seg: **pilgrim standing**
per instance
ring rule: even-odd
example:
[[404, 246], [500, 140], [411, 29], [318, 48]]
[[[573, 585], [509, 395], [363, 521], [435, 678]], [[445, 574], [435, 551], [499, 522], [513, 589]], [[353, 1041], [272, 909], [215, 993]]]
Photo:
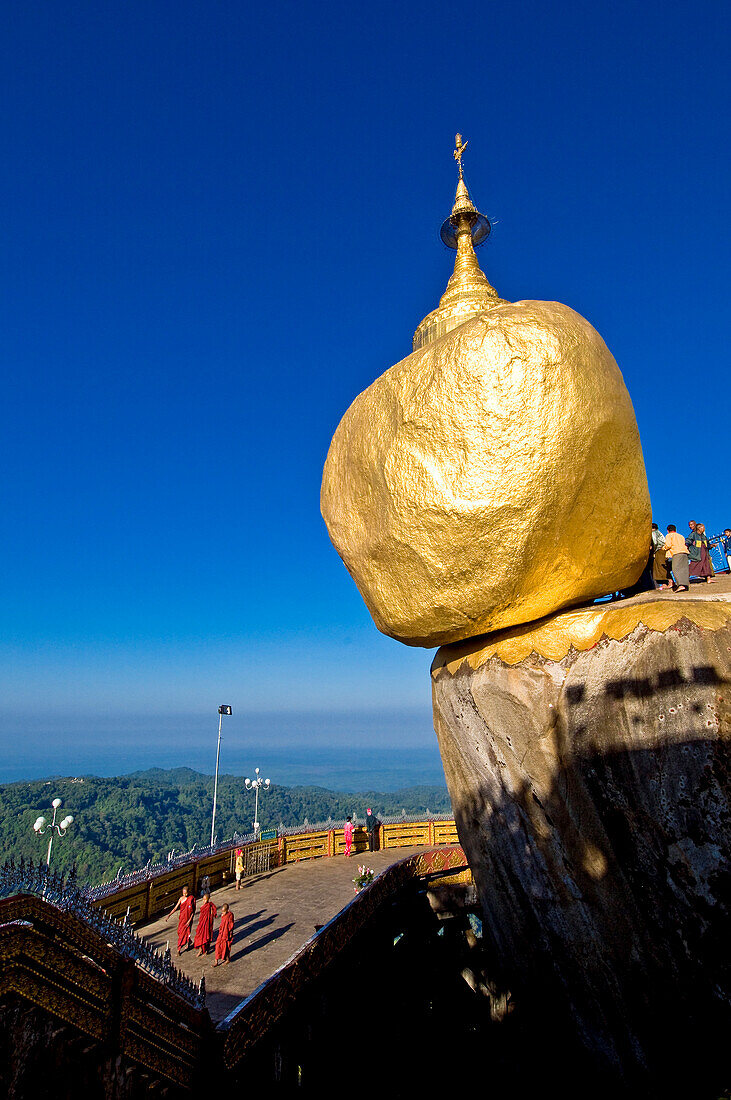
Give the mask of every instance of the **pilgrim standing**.
[[194, 947], [198, 948], [198, 957], [208, 954], [210, 943], [213, 937], [213, 921], [217, 914], [217, 910], [215, 904], [210, 901], [210, 894], [206, 892], [203, 896], [203, 900], [200, 911], [194, 943]]
[[355, 829], [350, 815], [348, 816], [344, 828], [345, 850], [345, 856], [350, 857], [352, 853], [352, 848]]
[[377, 850], [378, 838], [378, 830], [380, 823], [378, 819], [373, 813], [372, 808], [366, 809], [366, 825], [368, 836], [369, 851], [373, 852]]
[[653, 522], [652, 527], [651, 538], [653, 550], [653, 560], [652, 575], [655, 588], [667, 587], [669, 579], [668, 563], [665, 547], [665, 537], [659, 529], [658, 524]]
[[690, 566], [689, 572], [691, 577], [697, 577], [704, 580], [708, 583], [712, 582], [714, 573], [709, 550], [709, 540], [705, 531], [705, 525], [697, 522], [694, 535], [686, 539], [689, 548]]
[[689, 575], [689, 559], [688, 550], [685, 539], [677, 533], [675, 525], [668, 524], [665, 546], [667, 556], [671, 560], [672, 572], [676, 583], [674, 591], [688, 591], [690, 582]]
[[228, 903], [224, 903], [222, 907], [221, 919], [215, 946], [215, 959], [214, 966], [230, 962], [230, 954], [233, 938], [234, 918]]
[[238, 892], [241, 888], [241, 880], [243, 875], [244, 867], [243, 851], [240, 847], [236, 852], [235, 865], [235, 869], [236, 889]]
[[190, 937], [196, 906], [195, 898], [189, 894], [189, 886], [183, 885], [181, 897], [166, 918], [166, 922], [179, 909], [178, 934], [178, 955], [190, 947]]
[[727, 561], [729, 570], [731, 573], [731, 528], [726, 527], [724, 530], [722, 540], [723, 551]]

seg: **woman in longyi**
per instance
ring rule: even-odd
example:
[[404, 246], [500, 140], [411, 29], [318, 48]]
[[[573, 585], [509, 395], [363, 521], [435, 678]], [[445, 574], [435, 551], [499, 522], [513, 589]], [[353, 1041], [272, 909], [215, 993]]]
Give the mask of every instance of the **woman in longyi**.
[[204, 893], [194, 942], [194, 946], [198, 948], [198, 957], [202, 956], [208, 953], [209, 946], [213, 936], [213, 922], [217, 914], [217, 910], [215, 904], [211, 902], [209, 893]]
[[705, 580], [706, 583], [711, 583], [714, 579], [714, 572], [709, 550], [710, 543], [703, 523], [697, 523], [693, 532], [685, 539], [688, 546], [690, 563], [689, 568], [690, 576]]
[[178, 956], [190, 946], [190, 937], [196, 906], [195, 898], [189, 894], [189, 886], [183, 886], [181, 897], [166, 918], [166, 922], [179, 909], [178, 934]]

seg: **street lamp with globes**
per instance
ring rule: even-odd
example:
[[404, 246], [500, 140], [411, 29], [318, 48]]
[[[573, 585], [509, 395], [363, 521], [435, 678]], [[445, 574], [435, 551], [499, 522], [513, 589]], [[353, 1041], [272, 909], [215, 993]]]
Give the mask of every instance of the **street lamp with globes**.
[[57, 797], [51, 803], [53, 810], [53, 817], [51, 822], [47, 822], [46, 817], [40, 816], [36, 819], [33, 827], [35, 832], [40, 835], [50, 832], [46, 863], [50, 868], [50, 860], [54, 835], [64, 836], [74, 820], [73, 815], [67, 815], [60, 823], [56, 823], [57, 810], [62, 806], [62, 800]]
[[254, 833], [258, 833], [260, 827], [258, 819], [258, 804], [259, 790], [262, 789], [268, 790], [271, 784], [269, 778], [263, 779], [260, 776], [260, 769], [257, 767], [255, 771], [256, 778], [252, 781], [248, 776], [245, 780], [245, 786], [247, 790], [255, 790], [255, 819], [253, 823]]

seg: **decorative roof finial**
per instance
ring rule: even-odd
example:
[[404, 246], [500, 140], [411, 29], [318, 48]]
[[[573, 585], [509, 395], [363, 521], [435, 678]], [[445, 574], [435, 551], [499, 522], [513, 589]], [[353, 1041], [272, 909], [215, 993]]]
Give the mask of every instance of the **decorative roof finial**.
[[489, 219], [475, 208], [464, 180], [462, 158], [469, 141], [462, 141], [462, 135], [457, 132], [455, 140], [456, 147], [453, 156], [458, 166], [459, 178], [452, 213], [443, 224], [440, 233], [443, 242], [450, 248], [457, 249], [457, 241], [460, 228], [470, 231], [473, 246], [477, 246], [485, 240], [491, 231], [491, 225]]
[[455, 138], [456, 146], [453, 155], [458, 167], [460, 181], [463, 179], [463, 172], [462, 157], [469, 141], [463, 143], [461, 134], [457, 133]]

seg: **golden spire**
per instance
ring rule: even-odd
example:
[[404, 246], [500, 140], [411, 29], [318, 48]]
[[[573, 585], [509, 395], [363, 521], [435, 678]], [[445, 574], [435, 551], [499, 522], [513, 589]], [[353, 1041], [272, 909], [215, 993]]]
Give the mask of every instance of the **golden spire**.
[[455, 161], [457, 162], [460, 180], [463, 180], [463, 175], [462, 156], [469, 142], [462, 142], [462, 136], [458, 133], [455, 140], [456, 147], [453, 154]]
[[463, 142], [461, 134], [457, 134], [453, 156], [457, 164], [459, 176], [452, 212], [442, 225], [440, 235], [443, 243], [457, 252], [454, 270], [437, 309], [425, 317], [414, 334], [413, 349], [417, 350], [480, 313], [503, 302], [480, 268], [474, 249], [486, 239], [492, 229], [489, 220], [475, 208], [464, 180], [462, 158], [468, 142]]

